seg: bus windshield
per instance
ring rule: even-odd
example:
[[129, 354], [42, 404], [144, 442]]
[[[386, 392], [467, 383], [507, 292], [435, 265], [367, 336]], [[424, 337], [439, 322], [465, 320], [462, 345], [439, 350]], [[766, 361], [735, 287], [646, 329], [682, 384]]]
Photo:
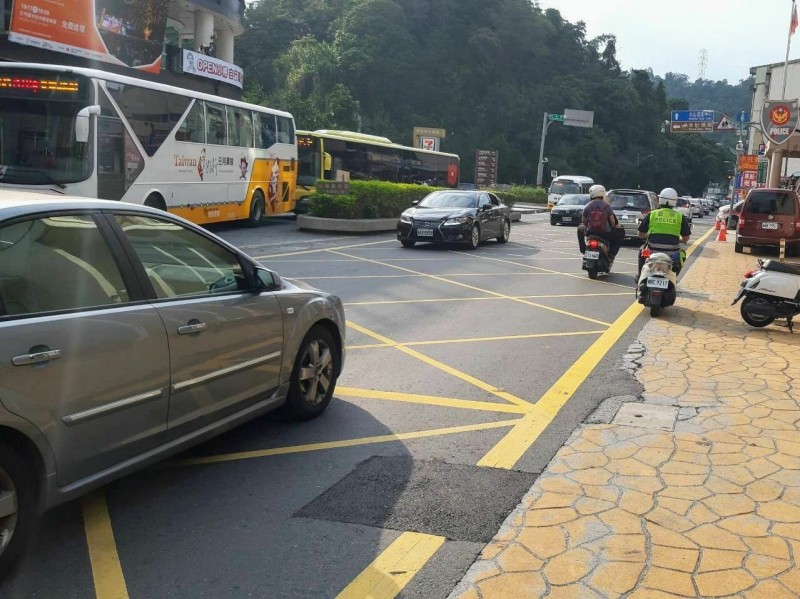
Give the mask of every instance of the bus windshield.
[[571, 181], [553, 181], [550, 188], [549, 192], [552, 194], [577, 194], [581, 192], [580, 187], [578, 184]]
[[93, 172], [91, 143], [78, 143], [75, 138], [75, 124], [78, 111], [92, 104], [92, 83], [84, 77], [44, 71], [25, 72], [18, 70], [0, 72], [0, 181], [11, 184], [45, 185], [50, 184], [60, 185], [86, 180]]
[[297, 137], [298, 159], [298, 171], [297, 182], [299, 185], [312, 186], [316, 184], [317, 180], [322, 179], [321, 170], [321, 159], [318, 139], [310, 135], [298, 134]]

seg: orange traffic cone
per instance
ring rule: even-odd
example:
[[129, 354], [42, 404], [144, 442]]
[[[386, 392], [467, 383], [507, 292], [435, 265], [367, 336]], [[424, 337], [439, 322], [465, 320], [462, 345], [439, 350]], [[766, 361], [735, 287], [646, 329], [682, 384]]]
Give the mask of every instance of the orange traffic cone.
[[718, 230], [720, 230], [721, 226], [721, 221], [718, 219], [716, 219], [715, 225], [715, 229]]
[[719, 235], [717, 241], [719, 242], [723, 242], [727, 241], [726, 231], [727, 227], [725, 226], [721, 226], [719, 230]]

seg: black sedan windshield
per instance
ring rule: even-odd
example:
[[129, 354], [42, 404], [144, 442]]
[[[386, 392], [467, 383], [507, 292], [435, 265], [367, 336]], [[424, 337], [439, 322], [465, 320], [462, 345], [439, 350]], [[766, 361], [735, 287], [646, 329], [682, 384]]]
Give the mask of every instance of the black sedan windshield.
[[443, 191], [432, 193], [425, 197], [418, 205], [419, 208], [474, 208], [478, 206], [478, 199], [477, 194], [456, 193]]
[[559, 201], [557, 205], [562, 206], [566, 205], [575, 206], [586, 205], [589, 201], [589, 196], [581, 194], [570, 194], [562, 197]]

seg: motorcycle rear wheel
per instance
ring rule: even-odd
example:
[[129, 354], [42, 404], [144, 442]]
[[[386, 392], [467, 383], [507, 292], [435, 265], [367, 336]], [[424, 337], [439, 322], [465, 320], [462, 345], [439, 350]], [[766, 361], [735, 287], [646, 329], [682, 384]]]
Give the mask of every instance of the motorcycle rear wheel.
[[741, 306], [740, 312], [743, 319], [748, 325], [759, 328], [768, 326], [770, 324], [775, 320], [775, 316], [764, 316], [752, 314], [750, 310], [754, 305], [760, 305], [769, 304], [768, 300], [761, 297], [749, 297], [744, 300]]
[[661, 306], [651, 306], [650, 309], [650, 313], [651, 317], [657, 317], [661, 314], [662, 308]]
[[600, 270], [595, 267], [596, 268], [591, 268], [587, 270], [588, 275], [590, 279], [595, 280], [598, 278], [599, 271]]

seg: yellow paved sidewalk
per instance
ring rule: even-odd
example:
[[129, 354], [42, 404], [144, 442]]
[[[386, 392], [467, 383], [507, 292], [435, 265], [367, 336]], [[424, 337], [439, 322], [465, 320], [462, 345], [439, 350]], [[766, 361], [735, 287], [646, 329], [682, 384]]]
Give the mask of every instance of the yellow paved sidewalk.
[[740, 597], [777, 599], [800, 597], [800, 330], [791, 335], [786, 327], [749, 328], [730, 304], [744, 272], [755, 266], [754, 256], [734, 254], [732, 238], [727, 243], [710, 241], [681, 281], [677, 304], [646, 324], [638, 339], [647, 348], [636, 376], [644, 387], [643, 403], [625, 403], [611, 424], [583, 425], [576, 430], [451, 595], [451, 599], [592, 598]]

